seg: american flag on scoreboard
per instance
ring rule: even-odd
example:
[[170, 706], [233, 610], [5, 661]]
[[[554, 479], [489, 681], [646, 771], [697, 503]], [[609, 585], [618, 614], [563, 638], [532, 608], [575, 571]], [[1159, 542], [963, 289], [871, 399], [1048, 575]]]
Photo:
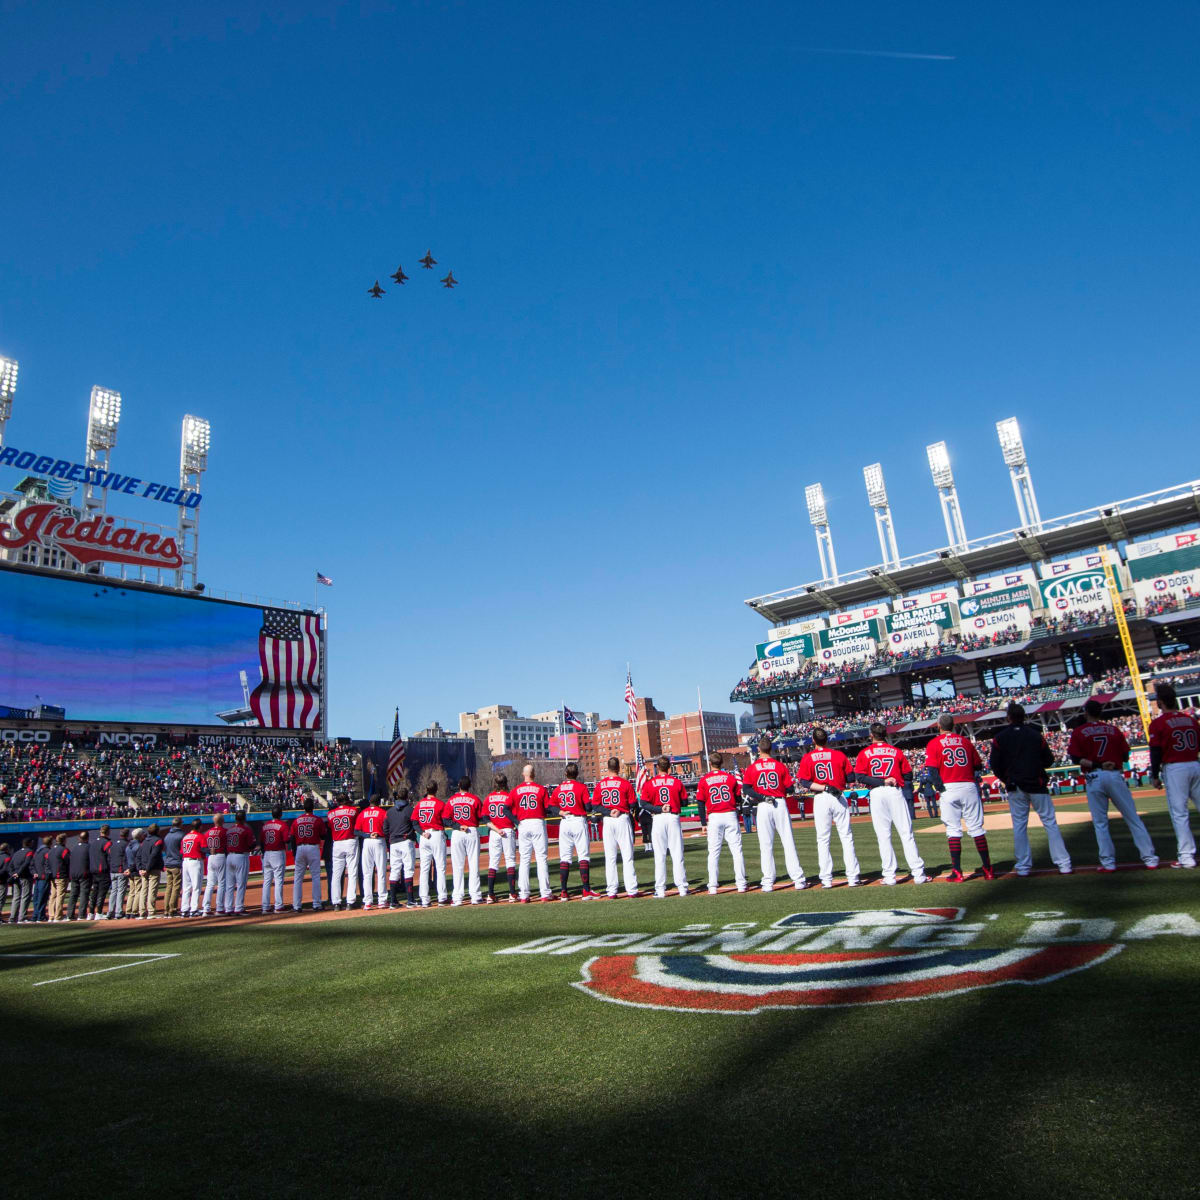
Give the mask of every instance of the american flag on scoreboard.
[[320, 728], [320, 621], [318, 615], [279, 609], [264, 609], [258, 644], [262, 680], [250, 696], [251, 707], [261, 727], [311, 729]]
[[583, 723], [580, 719], [574, 712], [564, 705], [563, 710], [564, 722], [565, 726], [578, 731], [583, 731]]
[[386, 774], [386, 781], [389, 791], [398, 788], [404, 781], [404, 770], [406, 757], [405, 744], [400, 734], [397, 707], [395, 716], [393, 736], [389, 751]]
[[627, 681], [625, 691], [625, 697], [629, 719], [633, 729], [636, 766], [635, 787], [636, 793], [640, 797], [642, 789], [648, 778], [640, 743], [636, 702], [636, 696], [631, 679], [631, 674], [627, 670]]

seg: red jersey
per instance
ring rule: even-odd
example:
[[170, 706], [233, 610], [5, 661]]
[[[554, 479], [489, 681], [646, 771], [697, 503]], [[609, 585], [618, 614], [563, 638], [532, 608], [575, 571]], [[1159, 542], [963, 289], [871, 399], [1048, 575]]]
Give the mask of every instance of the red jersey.
[[1162, 752], [1162, 763], [1187, 762], [1197, 761], [1200, 750], [1200, 724], [1187, 712], [1176, 710], [1166, 710], [1154, 719], [1149, 726], [1149, 743], [1151, 747], [1158, 747]]
[[682, 782], [675, 776], [668, 774], [655, 774], [644, 784], [641, 793], [641, 800], [653, 812], [678, 814], [686, 800], [686, 790]]
[[544, 819], [546, 806], [549, 802], [548, 793], [542, 785], [535, 783], [521, 783], [510, 794], [510, 807], [518, 820], [533, 819]]
[[287, 821], [272, 819], [264, 823], [260, 830], [260, 839], [264, 851], [281, 851], [286, 849], [286, 845], [290, 835], [290, 828]]
[[982, 769], [982, 760], [973, 742], [964, 735], [946, 732], [935, 737], [928, 743], [926, 751], [926, 766], [938, 770], [943, 783], [975, 782], [975, 771]]
[[185, 834], [180, 846], [181, 857], [185, 859], [198, 860], [203, 859], [205, 840], [204, 834], [198, 831], [190, 831]]
[[622, 777], [608, 775], [600, 779], [595, 786], [595, 796], [603, 809], [606, 817], [615, 817], [629, 813], [633, 810], [636, 800], [634, 789], [630, 781]]
[[486, 800], [486, 812], [487, 820], [498, 829], [503, 830], [512, 829], [514, 825], [509, 805], [509, 794], [500, 790], [489, 794]]
[[1105, 762], [1111, 762], [1121, 766], [1129, 756], [1130, 748], [1124, 734], [1112, 723], [1101, 721], [1089, 721], [1073, 729], [1066, 751], [1069, 757], [1089, 760], [1098, 765]]
[[327, 831], [325, 820], [313, 814], [305, 813], [293, 819], [291, 826], [291, 835], [297, 846], [304, 845], [322, 845], [326, 837]]
[[819, 783], [843, 792], [846, 788], [850, 765], [848, 758], [842, 751], [835, 749], [815, 748], [804, 755], [796, 771], [797, 780], [808, 784]]
[[559, 808], [560, 815], [564, 817], [586, 817], [588, 804], [590, 799], [587, 787], [578, 780], [567, 780], [554, 789], [550, 802]]
[[483, 804], [479, 797], [467, 792], [457, 792], [446, 801], [443, 808], [443, 819], [450, 819], [466, 831], [476, 829], [482, 817]]
[[244, 854], [249, 852], [256, 842], [254, 831], [246, 824], [235, 824], [227, 829], [226, 835], [228, 852]]
[[210, 855], [227, 853], [227, 833], [225, 827], [214, 825], [204, 832], [205, 851]]
[[387, 814], [385, 809], [377, 805], [371, 805], [359, 811], [355, 824], [355, 830], [370, 837], [382, 837]]
[[783, 798], [792, 787], [793, 778], [787, 766], [775, 759], [768, 756], [755, 759], [744, 773], [744, 787], [753, 789], [760, 794], [775, 798]]
[[355, 825], [358, 815], [358, 811], [355, 807], [348, 805], [341, 805], [328, 812], [328, 825], [332, 839], [335, 842], [349, 839], [353, 837]]
[[906, 775], [911, 778], [911, 765], [901, 750], [885, 743], [872, 743], [859, 752], [854, 763], [854, 773], [869, 776], [872, 781], [871, 786], [902, 786]]
[[702, 776], [698, 783], [697, 794], [698, 801], [703, 803], [708, 814], [730, 812], [735, 811], [739, 794], [739, 786], [736, 778], [732, 773], [722, 770], [712, 770]]
[[442, 817], [443, 802], [433, 795], [426, 795], [420, 799], [414, 807], [412, 819], [423, 832], [434, 831], [440, 831], [444, 829]]

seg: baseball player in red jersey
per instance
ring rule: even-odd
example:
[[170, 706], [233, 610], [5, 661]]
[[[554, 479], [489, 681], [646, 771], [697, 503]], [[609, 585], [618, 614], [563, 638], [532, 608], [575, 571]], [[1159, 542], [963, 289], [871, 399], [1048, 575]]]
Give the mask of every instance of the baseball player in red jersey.
[[1160, 711], [1149, 727], [1151, 774], [1156, 788], [1161, 777], [1177, 842], [1177, 860], [1171, 865], [1177, 868], [1192, 869], [1196, 866], [1195, 843], [1190, 827], [1188, 803], [1200, 810], [1200, 725], [1191, 714], [1180, 710], [1174, 686], [1168, 682], [1156, 684], [1156, 697]]
[[216, 915], [223, 915], [225, 910], [225, 879], [227, 840], [223, 814], [214, 814], [213, 824], [204, 834], [204, 850], [207, 860], [207, 869], [205, 887], [203, 893], [201, 915], [207, 917], [210, 912], [210, 902], [215, 903]]
[[469, 898], [472, 905], [481, 903], [479, 860], [480, 847], [478, 825], [483, 813], [482, 800], [470, 791], [471, 777], [463, 775], [459, 780], [458, 789], [445, 803], [443, 810], [443, 821], [452, 831], [450, 835], [450, 851], [453, 879], [452, 906], [461, 906], [467, 889], [466, 878], [469, 874]]
[[879, 723], [873, 723], [869, 730], [874, 741], [857, 754], [854, 766], [855, 781], [869, 789], [871, 818], [878, 842], [885, 885], [896, 884], [897, 861], [892, 843], [892, 826], [897, 829], [914, 884], [927, 883], [924, 865], [916, 845], [908, 802], [912, 786], [912, 768], [906, 756], [897, 748], [886, 742], [887, 728]]
[[256, 832], [248, 825], [246, 812], [240, 809], [235, 815], [235, 824], [227, 829], [227, 854], [225, 872], [225, 915], [244, 915], [244, 904], [250, 852], [257, 844]]
[[495, 790], [488, 794], [485, 803], [485, 813], [489, 828], [488, 845], [488, 891], [485, 903], [496, 903], [495, 887], [500, 859], [502, 854], [509, 885], [508, 902], [517, 903], [517, 866], [515, 822], [510, 808], [507, 777], [499, 773], [494, 780]]
[[828, 732], [822, 727], [815, 727], [812, 732], [814, 747], [803, 756], [797, 769], [796, 779], [814, 793], [813, 816], [817, 839], [819, 874], [823, 888], [832, 888], [834, 865], [831, 850], [831, 831], [836, 827], [841, 844], [843, 861], [848, 885], [852, 887], [860, 884], [860, 868], [855, 849], [848, 808], [844, 796], [850, 772], [850, 762], [841, 750], [828, 748]]
[[334, 910], [343, 907], [343, 880], [345, 885], [345, 895], [344, 908], [348, 910], [353, 906], [357, 897], [357, 884], [355, 866], [356, 849], [355, 824], [359, 813], [343, 792], [337, 796], [338, 804], [329, 811], [326, 819], [332, 841], [332, 875], [330, 883], [330, 898]]
[[185, 919], [200, 915], [201, 905], [201, 883], [203, 875], [204, 850], [205, 840], [202, 831], [202, 822], [198, 818], [193, 820], [180, 845], [182, 873], [181, 914]]
[[718, 890], [718, 872], [722, 842], [727, 843], [733, 860], [735, 884], [739, 892], [746, 892], [747, 885], [740, 823], [737, 810], [740, 796], [740, 789], [736, 776], [723, 769], [723, 754], [714, 751], [709, 758], [710, 770], [700, 778], [697, 789], [697, 800], [706, 817], [708, 860], [708, 892], [714, 895]]
[[284, 880], [286, 868], [286, 852], [291, 833], [290, 825], [282, 819], [282, 806], [276, 805], [271, 808], [271, 819], [263, 823], [259, 832], [262, 855], [262, 890], [261, 913], [266, 914], [271, 906], [271, 892], [274, 891], [274, 912], [279, 913], [284, 910]]
[[772, 891], [776, 877], [774, 842], [777, 833], [782, 844], [786, 868], [795, 888], [802, 891], [807, 885], [806, 877], [797, 855], [790, 815], [785, 797], [794, 784], [788, 767], [771, 755], [772, 744], [769, 736], [763, 735], [758, 742], [758, 756], [743, 774], [743, 793], [758, 805], [756, 819], [761, 861], [761, 887], [764, 892]]
[[984, 765], [971, 738], [953, 732], [955, 722], [952, 714], [944, 713], [938, 717], [939, 734], [928, 743], [926, 750], [926, 763], [934, 789], [940, 793], [941, 818], [946, 830], [952, 868], [947, 877], [947, 882], [958, 882], [965, 879], [961, 868], [961, 848], [963, 825], [973, 839], [981, 860], [983, 877], [990, 880], [994, 878], [987, 839], [984, 830], [984, 813], [978, 785], [978, 776]]
[[320, 911], [322, 907], [321, 865], [322, 851], [327, 834], [326, 822], [314, 814], [314, 800], [309, 796], [303, 803], [303, 813], [292, 821], [290, 832], [295, 851], [294, 858], [293, 911], [301, 912], [304, 878], [311, 873], [311, 902], [313, 911]]
[[600, 778], [594, 787], [594, 795], [604, 814], [603, 827], [607, 896], [614, 899], [618, 894], [618, 850], [621, 858], [626, 893], [630, 898], [638, 895], [634, 855], [632, 813], [637, 801], [633, 785], [619, 774], [620, 762], [615, 756], [607, 761], [608, 774]]
[[1152, 840], [1139, 815], [1121, 768], [1129, 756], [1130, 748], [1124, 735], [1116, 725], [1103, 720], [1103, 703], [1093, 697], [1084, 704], [1085, 721], [1073, 729], [1066, 752], [1084, 771], [1086, 793], [1098, 847], [1101, 872], [1115, 872], [1115, 849], [1109, 830], [1108, 809], [1110, 800], [1125, 820], [1140, 857], [1148, 870], [1157, 868], [1159, 861]]
[[387, 862], [384, 828], [388, 810], [373, 802], [358, 811], [355, 821], [355, 833], [360, 841], [360, 865], [362, 877], [363, 910], [369, 910], [372, 906], [372, 878], [374, 878], [376, 903], [383, 908], [388, 902]]
[[419, 853], [419, 894], [422, 907], [428, 908], [430, 904], [429, 874], [432, 866], [436, 874], [436, 896], [439, 905], [447, 903], [445, 875], [446, 843], [443, 816], [443, 804], [438, 797], [438, 783], [429, 782], [425, 796], [420, 799], [414, 808], [413, 822], [420, 830]]
[[590, 838], [588, 815], [593, 810], [593, 804], [586, 786], [578, 780], [578, 765], [572, 762], [565, 766], [566, 780], [552, 792], [550, 802], [559, 815], [560, 901], [569, 900], [568, 884], [572, 855], [578, 860], [581, 884], [581, 899], [597, 899], [590, 887]]
[[680, 814], [686, 799], [686, 790], [680, 780], [670, 773], [670, 759], [661, 755], [656, 762], [658, 772], [647, 780], [642, 789], [641, 798], [643, 806], [652, 813], [652, 845], [655, 867], [654, 893], [657, 899], [666, 896], [666, 862], [668, 851], [671, 857], [673, 880], [679, 896], [687, 895], [689, 890], [684, 859]]
[[518, 869], [518, 887], [520, 901], [528, 904], [530, 897], [530, 883], [529, 878], [531, 857], [536, 857], [540, 899], [547, 902], [553, 899], [550, 886], [548, 863], [548, 843], [545, 820], [549, 798], [545, 788], [535, 781], [533, 764], [523, 766], [523, 782], [510, 792], [510, 808], [517, 819]]

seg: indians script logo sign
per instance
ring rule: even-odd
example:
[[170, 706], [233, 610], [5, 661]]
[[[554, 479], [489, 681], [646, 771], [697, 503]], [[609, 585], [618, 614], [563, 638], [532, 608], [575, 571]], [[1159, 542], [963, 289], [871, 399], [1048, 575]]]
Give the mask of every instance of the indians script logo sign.
[[26, 506], [9, 521], [0, 522], [0, 548], [16, 550], [35, 543], [56, 546], [82, 564], [104, 561], [168, 569], [177, 569], [184, 563], [174, 538], [115, 524], [113, 517], [98, 515], [80, 521], [73, 511], [49, 503]]
[[1127, 943], [1170, 935], [1200, 938], [1200, 922], [1186, 913], [1161, 914], [1136, 920], [1116, 940], [1116, 922], [1109, 918], [1073, 918], [1060, 911], [1027, 913], [1028, 927], [999, 948], [975, 945], [989, 928], [987, 921], [965, 922], [962, 907], [793, 913], [761, 931], [753, 921], [720, 926], [690, 925], [676, 932], [548, 936], [495, 952], [499, 955], [586, 956], [572, 986], [594, 999], [627, 1006], [698, 1013], [751, 1014], [774, 1010], [839, 1007], [926, 1000], [1006, 985], [1042, 985], [1097, 965], [1119, 954]]

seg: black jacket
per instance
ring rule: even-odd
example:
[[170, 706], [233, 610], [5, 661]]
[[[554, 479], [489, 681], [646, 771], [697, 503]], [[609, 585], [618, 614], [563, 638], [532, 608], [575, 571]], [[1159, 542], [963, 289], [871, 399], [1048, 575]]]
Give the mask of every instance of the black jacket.
[[9, 866], [10, 879], [15, 880], [23, 878], [29, 878], [31, 874], [31, 868], [34, 851], [20, 846], [13, 854]]
[[160, 873], [163, 868], [163, 838], [147, 834], [139, 849], [137, 857], [137, 866], [140, 871], [148, 873]]
[[1048, 790], [1047, 768], [1054, 764], [1054, 755], [1040, 731], [1022, 723], [1005, 727], [999, 730], [994, 737], [990, 759], [991, 771], [1011, 790], [1015, 789], [1033, 794], [1046, 794]]
[[413, 807], [411, 802], [395, 802], [388, 810], [384, 827], [384, 834], [389, 844], [393, 844], [416, 839], [416, 832], [412, 820]]
[[87, 878], [91, 876], [90, 853], [90, 843], [76, 840], [68, 843], [69, 859], [69, 878], [73, 880]]
[[69, 853], [65, 845], [52, 844], [49, 853], [49, 878], [54, 879], [65, 879], [68, 875], [68, 863]]
[[109, 874], [108, 857], [108, 849], [109, 839], [98, 834], [88, 840], [90, 869], [93, 875], [105, 875]]
[[128, 840], [117, 837], [112, 839], [109, 844], [108, 855], [108, 867], [111, 875], [123, 875], [126, 869], [126, 850], [128, 846]]
[[51, 877], [49, 864], [51, 847], [39, 844], [33, 853], [32, 866], [32, 874], [35, 879], [47, 879]]

